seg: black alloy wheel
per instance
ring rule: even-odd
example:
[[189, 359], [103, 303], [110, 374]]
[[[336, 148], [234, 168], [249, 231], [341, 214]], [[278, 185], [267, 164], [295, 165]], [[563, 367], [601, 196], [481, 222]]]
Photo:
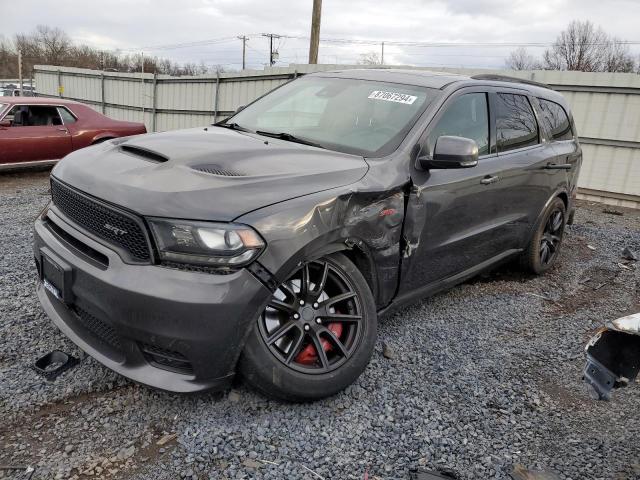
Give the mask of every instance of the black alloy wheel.
[[366, 280], [354, 264], [343, 254], [338, 253], [304, 263], [274, 291], [264, 311], [260, 313], [249, 335], [239, 362], [239, 370], [248, 383], [270, 396], [291, 401], [309, 401], [333, 395], [353, 383], [366, 367], [372, 355], [377, 335], [377, 319], [375, 301]]
[[305, 264], [275, 291], [259, 322], [260, 332], [265, 343], [273, 355], [285, 365], [296, 370], [312, 374], [328, 372], [337, 368], [350, 358], [357, 346], [361, 334], [360, 323], [362, 319], [360, 300], [351, 281], [326, 260], [318, 260]]
[[546, 223], [540, 243], [540, 261], [542, 265], [548, 265], [553, 261], [559, 248], [563, 231], [562, 230], [564, 226], [564, 212], [559, 208], [552, 211]]
[[560, 252], [566, 223], [566, 206], [561, 198], [555, 198], [550, 203], [540, 217], [534, 228], [533, 235], [530, 242], [521, 257], [522, 266], [526, 269], [536, 274], [540, 274], [544, 273], [555, 264]]

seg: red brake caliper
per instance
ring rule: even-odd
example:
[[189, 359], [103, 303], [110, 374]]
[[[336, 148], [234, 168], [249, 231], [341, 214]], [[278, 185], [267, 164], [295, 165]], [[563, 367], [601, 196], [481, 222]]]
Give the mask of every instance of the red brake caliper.
[[[307, 365], [315, 363], [317, 359], [317, 353], [313, 343], [311, 343], [298, 354], [295, 359], [296, 362]], [[340, 323], [331, 323], [326, 327], [339, 339], [343, 330], [343, 325]], [[321, 345], [325, 352], [331, 351], [333, 347], [327, 339], [321, 338]]]

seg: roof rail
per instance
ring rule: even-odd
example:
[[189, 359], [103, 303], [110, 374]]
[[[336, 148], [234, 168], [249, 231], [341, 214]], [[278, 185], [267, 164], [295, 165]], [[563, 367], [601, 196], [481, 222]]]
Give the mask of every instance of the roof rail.
[[554, 90], [549, 85], [531, 80], [497, 74], [479, 74], [470, 77], [476, 80], [501, 81], [506, 82], [519, 83], [536, 86], [547, 89]]

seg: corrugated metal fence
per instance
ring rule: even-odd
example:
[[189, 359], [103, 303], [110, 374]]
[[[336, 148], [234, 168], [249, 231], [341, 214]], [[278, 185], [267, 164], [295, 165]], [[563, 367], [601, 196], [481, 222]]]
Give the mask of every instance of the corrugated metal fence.
[[[130, 74], [48, 66], [36, 66], [35, 80], [39, 94], [45, 96], [58, 96], [83, 102], [113, 118], [134, 121], [144, 121], [149, 131], [162, 131], [210, 124], [229, 115], [238, 108], [297, 76], [314, 71], [363, 67], [339, 65], [300, 65], [284, 68], [268, 68], [263, 71], [249, 71], [192, 77], [174, 77], [150, 74]], [[482, 73], [500, 73], [543, 82], [564, 94], [572, 108], [584, 150], [584, 162], [580, 181], [581, 195], [586, 198], [624, 206], [640, 207], [640, 75], [624, 74], [541, 71], [514, 72], [462, 69], [440, 69], [455, 73], [469, 74]]]

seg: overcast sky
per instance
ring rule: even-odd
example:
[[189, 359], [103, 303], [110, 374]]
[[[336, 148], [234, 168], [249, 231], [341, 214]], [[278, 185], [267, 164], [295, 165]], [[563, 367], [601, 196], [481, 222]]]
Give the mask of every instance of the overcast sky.
[[[82, 0], [0, 0], [4, 7], [0, 16], [0, 35], [11, 38], [15, 33], [30, 32], [38, 23], [61, 28], [75, 41], [106, 49], [136, 52], [166, 57], [179, 62], [203, 62], [211, 66], [219, 64], [229, 68], [239, 68], [241, 60], [241, 42], [233, 37], [240, 35], [250, 35], [247, 54], [249, 67], [260, 68], [268, 61], [268, 40], [258, 34], [269, 33], [302, 37], [309, 37], [312, 0]], [[610, 34], [625, 40], [640, 42], [640, 0], [463, 0], [441, 1], [413, 0], [323, 0], [321, 38], [384, 41], [446, 42], [472, 44], [479, 43], [550, 43], [572, 19], [591, 20]], [[432, 66], [502, 67], [507, 54], [516, 47], [477, 46], [413, 47], [387, 45], [385, 49], [385, 63]], [[373, 51], [380, 53], [380, 45], [320, 43], [320, 63], [357, 63], [361, 54]], [[308, 39], [283, 38], [276, 42], [280, 56], [278, 64], [305, 63], [308, 57]], [[158, 46], [225, 38], [219, 43], [180, 48], [157, 49]], [[529, 47], [532, 54], [541, 54], [544, 47]], [[640, 55], [640, 46], [634, 45], [631, 51]]]

